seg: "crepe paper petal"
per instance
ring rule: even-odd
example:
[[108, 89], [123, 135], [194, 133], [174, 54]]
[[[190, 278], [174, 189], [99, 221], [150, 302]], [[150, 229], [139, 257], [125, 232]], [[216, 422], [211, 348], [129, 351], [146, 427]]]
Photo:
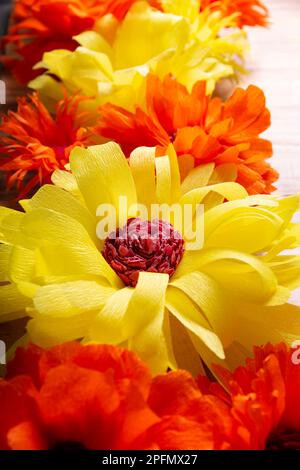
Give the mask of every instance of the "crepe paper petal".
[[54, 284], [46, 286], [42, 286], [38, 288], [34, 297], [34, 307], [42, 315], [46, 317], [71, 318], [74, 316], [88, 312], [95, 311], [100, 311], [109, 297], [114, 293], [114, 289], [89, 281], [75, 281], [73, 282], [58, 284]]
[[12, 252], [13, 248], [12, 246], [8, 245], [1, 244], [0, 247], [0, 282], [4, 282], [9, 280], [8, 277], [9, 268], [11, 252]]
[[[151, 205], [157, 201], [156, 196], [156, 185], [155, 174], [156, 170], [155, 161], [155, 149], [145, 147], [141, 147], [132, 152], [130, 159], [130, 166], [133, 176], [136, 188], [137, 194], [137, 198], [140, 204], [144, 204], [149, 211]], [[144, 189], [147, 188], [147, 191]]]
[[44, 345], [43, 347], [47, 348], [61, 344], [69, 341], [78, 340], [88, 334], [88, 324], [92, 322], [95, 318], [96, 314], [95, 312], [85, 312], [85, 314], [76, 315], [72, 316], [72, 321], [68, 316], [67, 318], [45, 317], [41, 315], [37, 315], [27, 323], [27, 331], [31, 342], [39, 346]]
[[175, 275], [179, 277], [189, 272], [200, 271], [207, 273], [219, 282], [225, 288], [231, 290], [235, 295], [248, 296], [255, 302], [257, 301], [262, 302], [267, 301], [275, 292], [277, 288], [277, 280], [275, 275], [269, 267], [260, 261], [259, 257], [255, 257], [242, 252], [217, 248], [213, 249], [201, 250], [198, 252], [187, 252], [184, 257], [182, 262]]
[[227, 183], [221, 183], [216, 185], [206, 186], [201, 188], [197, 188], [187, 193], [179, 200], [182, 205], [189, 204], [200, 204], [204, 199], [210, 192], [215, 192], [230, 201], [245, 198], [247, 194], [243, 187], [233, 182]]
[[[133, 293], [125, 315], [125, 329], [129, 336], [134, 335], [148, 324], [155, 315], [161, 310], [164, 303], [165, 293], [168, 283], [168, 276], [154, 273], [141, 273], [137, 286]], [[145, 309], [146, 306], [145, 314], [141, 316], [140, 313], [141, 308]], [[145, 304], [144, 300], [146, 297], [150, 303]], [[152, 285], [156, 287], [151, 293]], [[152, 312], [157, 312], [153, 316]]]
[[[168, 50], [178, 50], [183, 49], [184, 45], [188, 40], [189, 30], [189, 25], [181, 15], [166, 14], [151, 10], [144, 4], [136, 4], [131, 10], [118, 30], [115, 41], [113, 45], [114, 55], [114, 63], [116, 69], [125, 69], [146, 63]], [[149, 44], [149, 38], [153, 39]]]
[[182, 369], [188, 371], [195, 377], [199, 375], [205, 376], [205, 370], [200, 357], [193, 345], [185, 328], [175, 316], [169, 314], [170, 342], [170, 348], [172, 348], [173, 359], [175, 366], [170, 365], [172, 369]]
[[40, 208], [48, 209], [52, 211], [59, 212], [67, 216], [72, 218], [81, 224], [87, 231], [92, 240], [96, 243], [95, 224], [95, 219], [83, 204], [81, 204], [75, 196], [56, 186], [50, 185], [45, 185], [39, 189], [35, 195], [30, 200], [26, 201], [26, 205], [25, 207], [23, 201], [19, 201], [27, 213], [28, 212]]
[[[252, 347], [251, 342], [255, 334], [257, 336], [259, 344], [285, 342], [289, 345], [298, 340], [299, 338], [299, 316], [300, 308], [287, 303], [283, 305], [267, 307], [257, 307], [257, 311], [258, 315], [253, 316], [249, 304], [243, 304], [240, 311], [240, 321], [244, 321], [245, 328], [242, 333], [240, 343], [244, 345], [250, 352]], [[271, 316], [273, 319], [273, 327], [269, 328], [266, 326]], [[259, 331], [255, 331], [258, 327], [257, 319], [261, 316], [262, 322]]]
[[128, 336], [124, 330], [124, 318], [133, 294], [133, 290], [129, 288], [124, 288], [117, 291], [112, 294], [96, 317], [90, 328], [89, 333], [85, 339], [87, 341], [95, 341], [99, 343], [120, 344], [124, 343], [128, 338]]
[[[205, 231], [207, 243], [207, 247], [215, 247], [220, 246], [220, 240], [222, 240], [221, 245], [240, 251], [246, 251], [250, 253], [254, 253], [263, 252], [267, 247], [271, 245], [273, 240], [277, 238], [282, 233], [283, 227], [283, 221], [280, 217], [268, 210], [253, 207], [245, 208], [233, 208], [231, 211], [228, 203], [226, 214], [223, 219], [219, 215], [217, 224], [214, 220], [212, 210], [205, 221]], [[255, 234], [258, 229], [261, 236], [255, 239]], [[252, 231], [255, 225], [255, 232]], [[244, 220], [247, 215], [247, 221]]]
[[171, 314], [175, 316], [182, 325], [197, 336], [200, 340], [220, 358], [224, 358], [225, 356], [222, 344], [219, 338], [211, 329], [204, 317], [201, 318], [201, 314], [198, 309], [192, 307], [193, 304], [187, 296], [183, 295], [175, 289], [168, 289], [166, 305]]
[[30, 301], [24, 296], [20, 294], [16, 285], [14, 284], [9, 284], [7, 285], [1, 286], [0, 293], [0, 307], [1, 305], [0, 323], [2, 323], [19, 318], [22, 318], [24, 315], [24, 309], [30, 305]]
[[24, 214], [18, 211], [13, 210], [2, 207], [0, 207], [0, 239], [2, 243], [22, 246], [25, 248], [33, 249], [34, 244], [31, 238], [22, 233], [20, 229], [24, 216]]
[[174, 280], [170, 284], [185, 293], [198, 307], [213, 329], [222, 340], [225, 347], [233, 341], [230, 330], [228, 330], [226, 318], [227, 316], [226, 296], [224, 296], [219, 284], [210, 277], [203, 273], [199, 272], [194, 272]]
[[167, 156], [158, 158], [155, 162], [156, 166], [157, 192], [157, 199], [159, 204], [162, 204], [165, 200], [169, 205], [171, 202], [171, 175], [170, 171], [169, 160]]
[[69, 192], [69, 193], [73, 194], [78, 198], [80, 198], [80, 193], [74, 175], [66, 171], [62, 170], [56, 170], [52, 175], [51, 180], [54, 185]]
[[[70, 217], [60, 213], [56, 213], [47, 209], [38, 209], [28, 213], [22, 224], [22, 231], [34, 238], [40, 249], [42, 257], [47, 257], [51, 262], [49, 266], [49, 273], [72, 272], [72, 273], [83, 272], [100, 276], [108, 280], [113, 286], [118, 280], [114, 272], [107, 264], [93, 243], [83, 226]], [[74, 251], [74, 242], [77, 247]]]
[[181, 188], [181, 179], [177, 161], [177, 155], [173, 145], [171, 144], [170, 144], [167, 149], [166, 153], [168, 157], [169, 161], [170, 168], [171, 182], [171, 203], [175, 202], [176, 203], [181, 196], [182, 191]]
[[[173, 347], [174, 337], [173, 333], [171, 329], [171, 323], [172, 319], [167, 309], [165, 309], [164, 312], [163, 326], [164, 340], [166, 350], [166, 354], [168, 359], [168, 369], [176, 371], [180, 367], [177, 359], [175, 356]], [[182, 358], [183, 362], [186, 359], [185, 354], [186, 351], [181, 350], [182, 354], [183, 354]], [[202, 364], [200, 359], [201, 366]], [[192, 359], [193, 353], [191, 357]]]
[[[130, 300], [128, 306], [124, 319], [124, 329], [129, 338], [129, 347], [137, 352], [140, 357], [147, 362], [154, 373], [162, 367], [168, 368], [169, 363], [163, 329], [164, 319], [165, 297], [166, 290], [168, 285], [169, 278], [166, 274], [144, 273], [140, 273], [138, 283]], [[140, 314], [143, 310], [143, 315]]]
[[300, 256], [292, 256], [290, 257], [282, 255], [284, 256], [275, 257], [269, 264], [271, 268], [274, 272], [278, 279], [278, 282], [283, 286], [288, 287], [291, 292], [298, 287], [298, 279], [300, 275], [299, 264]]
[[[94, 146], [87, 150], [78, 148], [73, 151], [71, 155], [71, 168], [75, 175], [80, 190], [83, 195], [91, 213], [96, 214], [99, 202], [104, 203], [113, 204], [117, 209], [119, 206], [119, 198], [120, 194], [127, 199], [128, 209], [136, 203], [136, 191], [133, 178], [127, 163], [124, 159], [121, 149], [116, 144], [109, 143], [102, 146]], [[118, 209], [117, 215], [122, 217], [126, 222], [128, 214], [120, 214]], [[89, 153], [90, 158], [86, 158]], [[109, 153], [110, 157], [106, 158]]]
[[215, 165], [213, 163], [209, 163], [192, 169], [183, 181], [181, 187], [183, 194], [190, 192], [194, 189], [208, 185], [212, 175], [215, 169]]
[[19, 246], [13, 246], [11, 250], [8, 269], [8, 276], [10, 281], [17, 283], [23, 280], [27, 280], [28, 278], [32, 278], [34, 274], [35, 259], [35, 255], [33, 251]]
[[86, 31], [78, 35], [73, 38], [82, 46], [88, 49], [95, 50], [93, 51], [103, 53], [108, 56], [111, 62], [113, 56], [113, 52], [112, 48], [105, 38], [100, 35], [94, 31]]

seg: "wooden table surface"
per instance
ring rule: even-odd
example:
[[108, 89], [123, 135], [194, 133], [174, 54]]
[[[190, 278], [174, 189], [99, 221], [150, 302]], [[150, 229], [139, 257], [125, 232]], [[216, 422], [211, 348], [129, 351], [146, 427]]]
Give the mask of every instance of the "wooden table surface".
[[[256, 28], [249, 28], [249, 36], [251, 47], [251, 55], [249, 62], [251, 72], [243, 81], [243, 87], [251, 83], [262, 87], [267, 97], [267, 102], [272, 114], [272, 128], [266, 132], [265, 136], [273, 141], [275, 154], [273, 160], [273, 165], [279, 170], [281, 177], [278, 186], [279, 191], [285, 194], [300, 191], [300, 52], [300, 0], [264, 0], [270, 10], [271, 18], [271, 24], [268, 29]], [[24, 90], [5, 74], [2, 78], [6, 81], [7, 89], [7, 107], [12, 107], [15, 103], [16, 96], [20, 95]], [[1, 325], [0, 339], [6, 340], [9, 346], [12, 341], [12, 325]], [[14, 326], [14, 337], [19, 336], [24, 327], [24, 321], [20, 321], [18, 326]]]
[[[275, 153], [272, 164], [279, 170], [281, 177], [278, 186], [279, 190], [286, 194], [300, 190], [300, 51], [300, 0], [263, 0], [270, 10], [271, 24], [268, 29], [258, 28], [249, 28], [249, 36], [251, 48], [251, 53], [248, 62], [251, 72], [243, 81], [242, 85], [245, 86], [251, 83], [258, 85], [263, 89], [267, 97], [267, 102], [272, 114], [272, 128], [265, 134], [274, 144]], [[6, 73], [2, 78], [6, 81], [7, 93], [7, 108], [14, 105], [16, 97], [24, 92], [24, 88], [17, 85]]]

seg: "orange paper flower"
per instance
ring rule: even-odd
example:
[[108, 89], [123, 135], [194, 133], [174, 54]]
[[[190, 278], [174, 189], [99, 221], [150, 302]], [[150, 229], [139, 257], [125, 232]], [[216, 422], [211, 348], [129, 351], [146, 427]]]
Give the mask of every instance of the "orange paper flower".
[[40, 100], [37, 94], [33, 93], [27, 97], [18, 98], [18, 112], [9, 111], [8, 115], [3, 115], [0, 130], [4, 135], [1, 140], [0, 171], [5, 172], [7, 176], [7, 186], [9, 190], [16, 185], [19, 200], [27, 195], [31, 190], [37, 186], [51, 181], [51, 175], [55, 169], [62, 169], [68, 163], [71, 150], [76, 146], [94, 145], [96, 137], [85, 127], [88, 115], [78, 111], [79, 104], [84, 98], [78, 96], [64, 99], [57, 104], [55, 115], [51, 115]]
[[178, 155], [182, 178], [195, 166], [212, 162], [217, 166], [229, 163], [236, 167], [236, 180], [246, 188], [250, 194], [261, 193], [271, 193], [274, 189], [273, 182], [277, 180], [278, 174], [266, 161], [272, 154], [272, 144], [259, 135], [270, 126], [270, 113], [266, 107], [264, 93], [258, 88], [252, 85], [246, 90], [239, 89], [224, 103], [218, 98], [206, 97], [205, 82], [198, 82], [190, 94], [185, 87], [168, 75], [163, 81], [153, 75], [148, 77], [146, 99], [146, 112], [139, 107], [134, 114], [112, 104], [105, 104], [100, 109], [100, 123], [96, 128], [102, 135], [118, 142], [128, 156], [133, 149], [142, 146], [157, 146], [157, 154], [162, 155], [171, 141]]
[[49, 449], [150, 449], [178, 450], [199, 449], [225, 449], [229, 447], [226, 437], [234, 435], [234, 423], [230, 416], [229, 407], [217, 397], [202, 394], [193, 378], [185, 370], [162, 375], [152, 379], [146, 366], [131, 352], [111, 346], [97, 345], [83, 346], [78, 343], [70, 343], [45, 351], [35, 346], [18, 350], [15, 358], [8, 366], [8, 380], [0, 380], [0, 449], [30, 450]]
[[264, 4], [259, 0], [202, 0], [201, 5], [201, 9], [209, 8], [213, 11], [220, 11], [226, 16], [236, 13], [240, 14], [237, 18], [237, 25], [241, 28], [244, 26], [263, 26], [263, 27], [268, 25], [268, 10]]
[[254, 351], [254, 359], [248, 359], [245, 367], [239, 367], [233, 374], [217, 366], [218, 373], [231, 392], [232, 416], [237, 419], [245, 430], [243, 434], [246, 440], [248, 449], [291, 450], [300, 450], [300, 405], [299, 401], [300, 391], [300, 349], [289, 349], [284, 343], [274, 346], [269, 344], [264, 347], [257, 347]]

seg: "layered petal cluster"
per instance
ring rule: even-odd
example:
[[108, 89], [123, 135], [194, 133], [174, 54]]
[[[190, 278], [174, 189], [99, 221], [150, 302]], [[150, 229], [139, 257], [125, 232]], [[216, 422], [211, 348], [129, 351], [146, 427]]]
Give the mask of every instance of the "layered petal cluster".
[[[24, 350], [19, 349], [14, 360], [9, 364], [7, 380], [0, 380], [0, 408], [1, 412], [0, 435], [0, 449], [28, 450], [125, 449], [210, 449], [227, 447], [226, 432], [229, 436], [230, 420], [228, 409], [221, 400], [211, 395], [203, 395], [190, 375], [182, 371], [163, 375], [152, 379], [148, 368], [131, 352], [111, 346], [100, 345], [82, 346], [77, 343], [70, 343], [48, 350], [43, 350], [33, 345]], [[173, 396], [166, 400], [166, 391]], [[223, 420], [227, 420], [227, 427], [223, 428]]]
[[254, 352], [254, 359], [248, 359], [245, 366], [241, 366], [231, 373], [227, 370], [218, 368], [218, 372], [231, 394], [229, 401], [231, 408], [232, 415], [247, 432], [243, 433], [245, 440], [245, 448], [259, 450], [300, 450], [300, 406], [299, 402], [300, 386], [300, 344], [298, 340], [296, 347], [291, 349], [284, 344], [273, 345], [269, 344], [263, 347], [255, 347]]
[[107, 345], [89, 345], [83, 346], [78, 343], [67, 343], [47, 350], [31, 345], [25, 349], [18, 349], [14, 358], [8, 365], [7, 380], [0, 379], [0, 449], [25, 450], [131, 449], [176, 450], [300, 450], [299, 365], [299, 349], [289, 349], [285, 344], [269, 345], [254, 348], [254, 359], [247, 359], [246, 366], [241, 366], [233, 372], [219, 367], [218, 372], [229, 392], [225, 392], [219, 385], [200, 375], [195, 379], [186, 371], [169, 372], [152, 378], [148, 367], [130, 351]]
[[26, 83], [41, 73], [41, 71], [32, 69], [42, 58], [44, 53], [56, 49], [75, 50], [78, 43], [72, 38], [85, 31], [93, 29], [105, 15], [112, 14], [117, 20], [121, 21], [136, 0], [36, 0], [17, 0], [13, 13], [12, 24], [4, 41], [8, 46], [9, 57], [4, 58], [5, 63], [20, 82]]
[[71, 98], [65, 98], [58, 102], [54, 113], [50, 114], [35, 92], [27, 97], [18, 98], [18, 107], [16, 112], [11, 111], [6, 115], [2, 115], [0, 124], [1, 144], [0, 171], [6, 174], [7, 189], [16, 188], [19, 198], [26, 196], [33, 189], [45, 183], [50, 183], [53, 171], [59, 168], [64, 168], [69, 161], [69, 155], [74, 146], [85, 146], [98, 143], [95, 131], [91, 132], [87, 126], [89, 118], [88, 113], [79, 111], [79, 104], [87, 99], [76, 95]]
[[[77, 339], [123, 345], [136, 352], [155, 372], [180, 367], [199, 372], [201, 365], [198, 354], [209, 364], [225, 359], [231, 367], [246, 353], [250, 355], [253, 345], [299, 338], [299, 308], [289, 303], [290, 292], [299, 286], [299, 257], [293, 254], [293, 249], [299, 245], [299, 224], [293, 223], [292, 219], [299, 206], [299, 197], [248, 196], [244, 188], [233, 182], [207, 185], [210, 175], [206, 168], [198, 167], [181, 183], [175, 150], [170, 145], [166, 156], [155, 158], [155, 149], [141, 148], [134, 151], [128, 162], [117, 143], [109, 143], [100, 146], [73, 149], [70, 162], [71, 173], [58, 169], [53, 175], [54, 185], [43, 186], [32, 199], [23, 201], [24, 213], [6, 208], [0, 208], [1, 270], [0, 305], [2, 322], [30, 315], [26, 333], [33, 343], [46, 347]], [[101, 253], [106, 242], [100, 229], [107, 225], [102, 208], [113, 207], [116, 217], [111, 233], [125, 225], [129, 219], [140, 217], [140, 206], [152, 209], [153, 204], [160, 205], [158, 219], [174, 226], [185, 242], [183, 256], [171, 278], [158, 264], [151, 263], [149, 271], [140, 266], [142, 258], [147, 259], [147, 251], [140, 252], [140, 242], [127, 249], [122, 243], [115, 255], [119, 270], [135, 265], [139, 271], [135, 288], [125, 285], [114, 268], [111, 258], [108, 263]], [[174, 251], [152, 239], [151, 257], [155, 246], [163, 247], [163, 255], [173, 259]], [[198, 204], [204, 204], [204, 215], [199, 209]], [[174, 217], [173, 208], [181, 210]], [[204, 236], [197, 240], [201, 228]]]
[[226, 16], [236, 13], [238, 14], [236, 20], [239, 27], [250, 26], [263, 26], [263, 27], [268, 25], [268, 10], [264, 4], [259, 0], [202, 0], [201, 4], [201, 8], [208, 8], [214, 11], [220, 11]]
[[216, 169], [227, 163], [227, 170], [223, 177], [228, 181], [230, 177], [228, 171], [230, 166], [232, 172], [231, 178], [244, 186], [250, 194], [271, 192], [275, 189], [273, 185], [279, 174], [265, 161], [272, 156], [272, 143], [259, 136], [270, 126], [270, 114], [266, 106], [264, 93], [256, 86], [249, 86], [247, 90], [237, 89], [227, 101], [223, 102], [217, 97], [213, 98], [206, 96], [206, 82], [196, 82], [190, 94], [184, 86], [169, 75], [162, 80], [151, 74], [147, 80], [146, 99], [146, 112], [140, 106], [132, 113], [122, 108], [109, 103], [100, 107], [100, 122], [95, 128], [96, 132], [119, 143], [126, 155], [141, 145], [157, 146], [157, 155], [163, 154], [168, 145], [172, 142], [178, 155], [181, 174], [183, 179], [195, 166], [210, 165]]
[[70, 51], [64, 48], [45, 53], [42, 60], [38, 66], [47, 69], [46, 73], [32, 82], [30, 86], [41, 91], [44, 96], [51, 97], [57, 92], [59, 85], [52, 75], [61, 80], [70, 93], [80, 90], [83, 94], [95, 97], [94, 103], [95, 107], [102, 103], [109, 101], [132, 110], [140, 101], [145, 83], [145, 78], [151, 70], [161, 76], [171, 73], [181, 82], [190, 88], [199, 79], [206, 80], [208, 93], [213, 91], [218, 80], [223, 77], [234, 76], [237, 72], [242, 71], [241, 63], [247, 44], [245, 33], [239, 30], [223, 32], [224, 28], [234, 25], [234, 17], [223, 18], [219, 12], [210, 13], [207, 9], [199, 14], [199, 1], [184, 4], [180, 1], [174, 1], [162, 12], [150, 6], [145, 2], [135, 2], [123, 21], [116, 26], [113, 33], [109, 27], [109, 32], [101, 33], [94, 31], [86, 31], [74, 37], [79, 44], [75, 51]]

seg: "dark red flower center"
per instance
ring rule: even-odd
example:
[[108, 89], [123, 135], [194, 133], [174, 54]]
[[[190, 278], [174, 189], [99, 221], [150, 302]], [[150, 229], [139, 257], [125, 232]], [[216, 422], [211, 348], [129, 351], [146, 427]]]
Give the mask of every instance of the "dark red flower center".
[[107, 237], [102, 253], [105, 259], [127, 286], [135, 287], [137, 283], [140, 272], [166, 273], [171, 277], [174, 273], [184, 254], [184, 241], [179, 233], [174, 228], [171, 224], [160, 220], [146, 221], [139, 219], [129, 219], [124, 227], [118, 230]]

